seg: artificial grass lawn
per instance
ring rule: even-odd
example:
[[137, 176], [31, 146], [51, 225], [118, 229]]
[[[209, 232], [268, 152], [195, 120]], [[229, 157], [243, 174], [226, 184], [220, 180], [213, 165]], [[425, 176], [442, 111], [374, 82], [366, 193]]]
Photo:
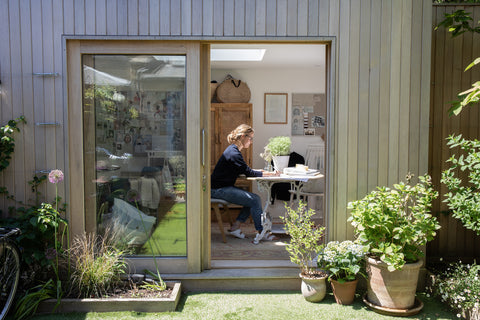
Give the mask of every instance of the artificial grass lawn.
[[31, 319], [39, 320], [43, 319], [47, 320], [64, 319], [68, 320], [85, 319], [140, 319], [144, 320], [163, 319], [258, 319], [266, 320], [273, 319], [277, 320], [282, 319], [326, 319], [330, 320], [339, 319], [351, 320], [364, 319], [372, 320], [405, 319], [458, 319], [446, 306], [434, 299], [421, 294], [417, 296], [426, 304], [418, 315], [406, 318], [381, 315], [367, 308], [358, 294], [353, 305], [343, 306], [336, 304], [332, 294], [327, 294], [326, 298], [319, 303], [310, 303], [304, 300], [300, 292], [291, 292], [265, 291], [260, 292], [188, 293], [183, 293], [176, 312], [160, 313], [145, 313], [125, 312], [47, 315], [31, 317]]
[[[138, 254], [143, 255], [172, 256], [186, 256], [186, 207], [184, 202], [174, 204], [163, 216], [150, 237], [150, 243], [145, 243]], [[152, 253], [151, 247], [153, 248], [154, 252]]]

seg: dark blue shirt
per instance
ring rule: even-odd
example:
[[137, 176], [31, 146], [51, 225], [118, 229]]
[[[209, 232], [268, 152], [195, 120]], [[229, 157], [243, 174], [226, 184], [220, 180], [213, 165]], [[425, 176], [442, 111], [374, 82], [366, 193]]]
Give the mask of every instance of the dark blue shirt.
[[227, 147], [218, 161], [215, 167], [211, 176], [211, 188], [214, 189], [230, 186], [234, 186], [237, 178], [240, 174], [244, 174], [248, 177], [260, 177], [264, 174], [260, 171], [257, 171], [250, 168], [245, 162], [242, 154], [238, 148], [238, 145], [232, 144]]

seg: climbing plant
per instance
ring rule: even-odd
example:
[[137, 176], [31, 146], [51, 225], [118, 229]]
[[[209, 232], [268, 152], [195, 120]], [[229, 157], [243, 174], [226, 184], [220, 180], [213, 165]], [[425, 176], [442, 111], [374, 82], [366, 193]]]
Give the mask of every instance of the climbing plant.
[[11, 158], [15, 148], [15, 141], [12, 134], [16, 131], [19, 132], [20, 130], [18, 124], [22, 123], [26, 123], [25, 116], [20, 116], [19, 118], [8, 121], [7, 125], [1, 127], [0, 132], [0, 173], [4, 170], [9, 166]]

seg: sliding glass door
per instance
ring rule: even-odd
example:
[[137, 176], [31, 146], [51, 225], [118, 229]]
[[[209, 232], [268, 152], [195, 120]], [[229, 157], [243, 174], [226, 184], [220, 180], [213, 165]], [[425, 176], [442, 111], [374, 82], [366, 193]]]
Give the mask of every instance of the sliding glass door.
[[[164, 272], [197, 269], [200, 258], [199, 242], [200, 227], [197, 232], [189, 228], [189, 223], [195, 223], [196, 218], [188, 209], [199, 206], [201, 188], [188, 188], [187, 185], [198, 185], [199, 175], [201, 163], [198, 141], [190, 141], [198, 138], [201, 130], [200, 125], [195, 119], [199, 112], [198, 85], [186, 86], [198, 81], [187, 82], [192, 73], [198, 75], [198, 61], [191, 61], [197, 56], [195, 47], [157, 43], [153, 45], [141, 41], [101, 42], [79, 42], [79, 52], [70, 54], [69, 59], [77, 59], [78, 64], [71, 63], [82, 77], [68, 76], [71, 81], [82, 88], [81, 93], [68, 98], [75, 104], [75, 113], [81, 117], [82, 147], [73, 146], [74, 154], [83, 158], [82, 174], [84, 197], [84, 227], [87, 232], [95, 232], [109, 239], [118, 248], [127, 252], [137, 267], [151, 267], [154, 258], [162, 258], [161, 268]], [[70, 118], [75, 123], [80, 119]]]

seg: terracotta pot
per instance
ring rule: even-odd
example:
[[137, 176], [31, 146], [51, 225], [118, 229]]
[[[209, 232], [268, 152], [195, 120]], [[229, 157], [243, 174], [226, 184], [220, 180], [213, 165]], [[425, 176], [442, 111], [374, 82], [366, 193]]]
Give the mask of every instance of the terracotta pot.
[[333, 292], [335, 299], [338, 304], [345, 305], [349, 305], [353, 303], [355, 296], [356, 289], [358, 281], [358, 280], [343, 282], [345, 283], [341, 283], [337, 281], [332, 279], [331, 282]]
[[325, 279], [326, 281], [327, 276], [316, 278], [308, 278], [301, 274], [300, 275], [301, 280], [302, 278], [301, 291], [303, 296], [307, 301], [312, 302], [318, 302], [324, 299], [326, 292], [326, 284]]
[[405, 264], [401, 270], [396, 270], [392, 272], [388, 271], [386, 264], [381, 261], [369, 258], [367, 260], [368, 287], [367, 296], [368, 301], [378, 306], [396, 309], [410, 309], [414, 304], [417, 285], [420, 267], [422, 266], [423, 260], [413, 263]]

